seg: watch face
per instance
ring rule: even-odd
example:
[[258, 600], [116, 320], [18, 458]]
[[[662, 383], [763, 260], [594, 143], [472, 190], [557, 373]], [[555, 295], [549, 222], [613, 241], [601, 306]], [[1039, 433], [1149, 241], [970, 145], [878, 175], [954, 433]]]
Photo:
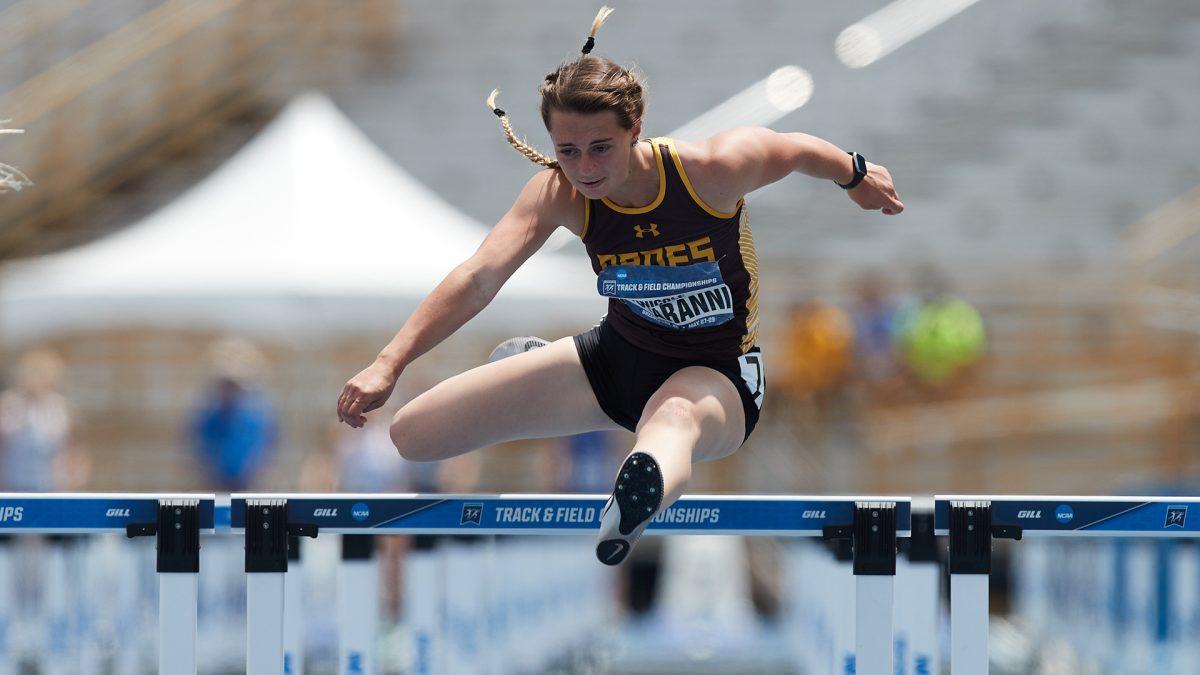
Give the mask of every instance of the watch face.
[[854, 154], [855, 160], [855, 166], [856, 172], [860, 174], [865, 176], [867, 173], [866, 162], [865, 158], [860, 154]]

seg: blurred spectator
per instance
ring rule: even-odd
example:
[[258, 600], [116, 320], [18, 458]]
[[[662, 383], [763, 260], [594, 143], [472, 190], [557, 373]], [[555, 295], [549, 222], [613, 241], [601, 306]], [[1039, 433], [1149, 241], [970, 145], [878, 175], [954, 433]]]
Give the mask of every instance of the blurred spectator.
[[0, 395], [0, 491], [45, 492], [77, 489], [86, 481], [89, 465], [87, 458], [80, 450], [71, 448], [71, 414], [65, 397], [58, 391], [66, 368], [61, 358], [50, 349], [36, 349], [23, 354], [19, 359], [15, 385]]
[[569, 436], [565, 440], [569, 465], [565, 487], [568, 493], [603, 493], [611, 490], [620, 459], [615, 455], [616, 435], [608, 431], [593, 431]]
[[229, 492], [241, 491], [252, 485], [266, 468], [274, 450], [278, 432], [276, 412], [259, 384], [264, 360], [258, 349], [248, 342], [238, 339], [225, 339], [214, 345], [210, 352], [213, 369], [213, 380], [192, 420], [190, 431], [192, 445], [210, 481], [209, 488]]
[[811, 301], [794, 308], [785, 330], [784, 366], [780, 383], [784, 391], [796, 398], [809, 398], [836, 388], [843, 383], [848, 372], [854, 340], [853, 324], [840, 308], [817, 301]]
[[[582, 494], [604, 493], [610, 491], [620, 458], [614, 455], [617, 433], [608, 431], [591, 431], [543, 441], [526, 441], [521, 444], [521, 454], [534, 464], [522, 489], [538, 492]], [[506, 485], [500, 489], [512, 489]]]
[[340, 439], [336, 447], [339, 480], [337, 491], [353, 493], [374, 493], [407, 492], [413, 488], [412, 468], [416, 463], [407, 461], [400, 456], [391, 440], [389, 432], [391, 417], [384, 414], [376, 414], [358, 431], [339, 424]]
[[852, 312], [855, 366], [857, 377], [874, 391], [887, 391], [893, 389], [897, 382], [899, 374], [896, 349], [896, 337], [901, 315], [901, 304], [888, 291], [886, 281], [876, 273], [866, 273], [855, 283], [855, 302]]
[[927, 389], [944, 391], [962, 382], [966, 374], [982, 359], [987, 347], [986, 330], [981, 316], [974, 306], [950, 293], [945, 278], [931, 267], [917, 272], [920, 303], [901, 318], [898, 336], [906, 367], [917, 383]]
[[[306, 492], [328, 492], [373, 494], [410, 492], [413, 488], [416, 463], [406, 461], [399, 455], [391, 441], [389, 431], [390, 415], [379, 413], [369, 417], [363, 429], [353, 429], [337, 423], [331, 423], [327, 442], [312, 456], [306, 460], [301, 470], [300, 489]], [[374, 541], [380, 566], [383, 615], [390, 623], [398, 620], [402, 603], [403, 560], [408, 548], [408, 538], [397, 536], [375, 536]]]

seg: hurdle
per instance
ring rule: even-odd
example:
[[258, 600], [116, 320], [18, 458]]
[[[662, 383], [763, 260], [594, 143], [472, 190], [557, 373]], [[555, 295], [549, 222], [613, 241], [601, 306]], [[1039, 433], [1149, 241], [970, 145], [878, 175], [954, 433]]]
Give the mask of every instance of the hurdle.
[[[0, 493], [0, 534], [86, 534], [123, 533], [129, 537], [156, 537], [159, 581], [159, 671], [166, 673], [197, 673], [197, 579], [199, 572], [200, 533], [243, 535], [247, 581], [247, 672], [254, 675], [283, 673], [295, 646], [285, 639], [286, 584], [290, 538], [320, 534], [595, 535], [606, 495], [339, 495], [250, 494], [219, 498], [210, 494], [50, 494]], [[855, 649], [858, 673], [880, 675], [891, 674], [896, 539], [910, 535], [911, 504], [908, 498], [876, 497], [725, 496], [686, 496], [654, 519], [646, 535], [694, 534], [816, 538], [850, 541], [855, 579]], [[361, 665], [366, 657], [362, 640], [357, 655], [348, 650], [345, 658]], [[362, 584], [363, 574], [350, 574], [351, 584]], [[353, 565], [357, 555], [351, 552], [345, 564]], [[579, 564], [599, 565], [589, 557]]]
[[92, 534], [117, 533], [132, 537], [155, 537], [157, 542], [157, 571], [159, 579], [159, 673], [195, 673], [197, 668], [197, 615], [200, 533], [214, 533], [214, 495], [174, 494], [150, 495], [120, 494], [48, 494], [0, 493], [0, 534]]
[[[358, 535], [413, 534], [490, 535], [595, 535], [606, 495], [478, 495], [272, 494], [234, 494], [231, 498], [231, 530], [246, 537], [247, 565], [247, 673], [278, 673], [283, 657], [284, 578], [287, 570], [287, 533], [314, 537], [322, 533]], [[657, 516], [645, 532], [649, 536], [680, 534], [804, 537], [851, 540], [854, 559], [857, 672], [867, 675], [892, 674], [892, 622], [897, 538], [910, 535], [911, 499], [879, 497], [723, 496], [686, 496]], [[341, 669], [351, 660], [358, 665], [370, 660], [367, 654], [343, 651]]]
[[1188, 523], [1188, 509], [1200, 503], [1199, 497], [1036, 496], [935, 496], [935, 534], [949, 537], [949, 567], [951, 578], [951, 671], [957, 675], [985, 675], [988, 671], [988, 580], [991, 570], [991, 552], [993, 541], [1000, 538], [1019, 540], [1024, 536], [1132, 538], [1200, 538], [1200, 525], [1195, 517]]

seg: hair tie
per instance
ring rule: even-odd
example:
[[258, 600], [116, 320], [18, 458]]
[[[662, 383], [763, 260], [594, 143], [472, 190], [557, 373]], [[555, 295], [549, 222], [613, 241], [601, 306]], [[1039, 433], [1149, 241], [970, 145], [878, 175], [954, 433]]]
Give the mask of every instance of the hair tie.
[[497, 89], [493, 89], [486, 101], [488, 107], [498, 118], [503, 118], [507, 115], [505, 111], [496, 106], [496, 99], [500, 91]]
[[582, 54], [586, 55], [590, 53], [594, 47], [595, 43], [595, 35], [608, 16], [612, 13], [613, 9], [604, 5], [599, 11], [594, 20], [589, 35], [582, 50]]

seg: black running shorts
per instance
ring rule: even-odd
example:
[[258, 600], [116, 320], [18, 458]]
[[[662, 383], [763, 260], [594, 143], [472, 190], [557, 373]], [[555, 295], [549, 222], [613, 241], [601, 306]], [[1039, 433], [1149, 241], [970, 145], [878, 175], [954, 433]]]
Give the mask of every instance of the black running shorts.
[[741, 398], [745, 417], [745, 438], [749, 437], [759, 418], [764, 389], [765, 374], [760, 350], [756, 347], [740, 357], [710, 360], [673, 358], [642, 350], [625, 340], [605, 320], [590, 330], [575, 336], [574, 341], [584, 369], [600, 407], [614, 422], [634, 432], [647, 402], [669, 377], [680, 369], [691, 366], [704, 366], [723, 374], [733, 383]]

